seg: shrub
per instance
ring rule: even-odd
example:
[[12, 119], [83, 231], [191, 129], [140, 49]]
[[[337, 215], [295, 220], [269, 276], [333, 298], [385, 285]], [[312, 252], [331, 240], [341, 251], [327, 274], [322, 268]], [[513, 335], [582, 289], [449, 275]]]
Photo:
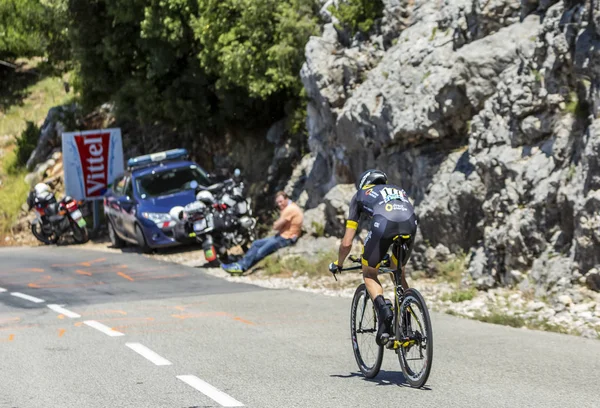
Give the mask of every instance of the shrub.
[[384, 6], [382, 0], [347, 0], [339, 3], [337, 7], [331, 5], [329, 10], [340, 22], [343, 27], [350, 30], [353, 36], [356, 32], [368, 33], [373, 27], [375, 20], [382, 17]]
[[19, 167], [23, 167], [27, 162], [33, 151], [37, 146], [40, 130], [40, 128], [34, 123], [28, 120], [25, 130], [21, 133], [20, 137], [16, 137], [16, 165]]

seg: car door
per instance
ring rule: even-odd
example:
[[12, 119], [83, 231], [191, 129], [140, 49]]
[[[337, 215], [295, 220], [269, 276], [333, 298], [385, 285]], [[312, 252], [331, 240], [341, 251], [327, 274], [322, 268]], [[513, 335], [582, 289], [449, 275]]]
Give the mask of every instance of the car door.
[[120, 197], [123, 191], [125, 179], [125, 176], [120, 176], [115, 179], [111, 192], [107, 195], [106, 200], [107, 204], [105, 208], [105, 211], [110, 221], [115, 229], [119, 234], [123, 235], [121, 210], [120, 201]]
[[122, 196], [120, 198], [121, 214], [123, 221], [123, 229], [125, 233], [128, 237], [135, 237], [135, 229], [137, 209], [137, 201], [135, 198], [133, 193], [132, 180], [130, 176], [128, 176], [125, 181], [125, 184]]

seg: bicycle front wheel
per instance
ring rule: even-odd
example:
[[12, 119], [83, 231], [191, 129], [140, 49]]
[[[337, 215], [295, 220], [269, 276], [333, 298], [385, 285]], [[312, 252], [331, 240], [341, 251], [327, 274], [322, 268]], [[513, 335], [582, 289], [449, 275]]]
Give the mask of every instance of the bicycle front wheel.
[[376, 342], [377, 324], [377, 316], [375, 308], [366, 288], [365, 284], [361, 284], [356, 290], [352, 301], [351, 312], [351, 336], [353, 349], [356, 360], [360, 370], [366, 378], [372, 378], [376, 376], [380, 370], [383, 358], [384, 346], [378, 346]]
[[433, 345], [432, 326], [428, 310], [422, 295], [415, 289], [411, 288], [406, 291], [400, 308], [401, 313], [397, 332], [400, 333], [399, 338], [401, 343], [398, 352], [399, 361], [404, 375], [408, 383], [413, 387], [420, 388], [426, 383], [431, 370], [433, 354]]

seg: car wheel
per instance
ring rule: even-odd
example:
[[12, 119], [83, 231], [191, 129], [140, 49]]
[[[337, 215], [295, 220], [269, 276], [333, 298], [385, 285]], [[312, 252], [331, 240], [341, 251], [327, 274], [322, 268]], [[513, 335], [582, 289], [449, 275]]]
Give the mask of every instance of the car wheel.
[[108, 232], [112, 247], [115, 248], [123, 248], [125, 245], [125, 241], [120, 238], [117, 234], [111, 221], [108, 221]]
[[136, 224], [135, 228], [135, 232], [136, 238], [138, 245], [143, 253], [151, 253], [153, 249], [149, 247], [143, 233], [142, 229]]

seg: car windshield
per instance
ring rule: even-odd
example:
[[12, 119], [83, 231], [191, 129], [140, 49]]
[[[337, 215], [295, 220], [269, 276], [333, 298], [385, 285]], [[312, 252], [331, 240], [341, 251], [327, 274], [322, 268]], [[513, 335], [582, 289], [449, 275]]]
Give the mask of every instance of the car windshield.
[[138, 192], [142, 198], [163, 196], [177, 193], [186, 190], [192, 189], [192, 181], [196, 181], [200, 185], [208, 186], [209, 182], [205, 173], [195, 166], [177, 168], [146, 175], [136, 179], [136, 185]]

